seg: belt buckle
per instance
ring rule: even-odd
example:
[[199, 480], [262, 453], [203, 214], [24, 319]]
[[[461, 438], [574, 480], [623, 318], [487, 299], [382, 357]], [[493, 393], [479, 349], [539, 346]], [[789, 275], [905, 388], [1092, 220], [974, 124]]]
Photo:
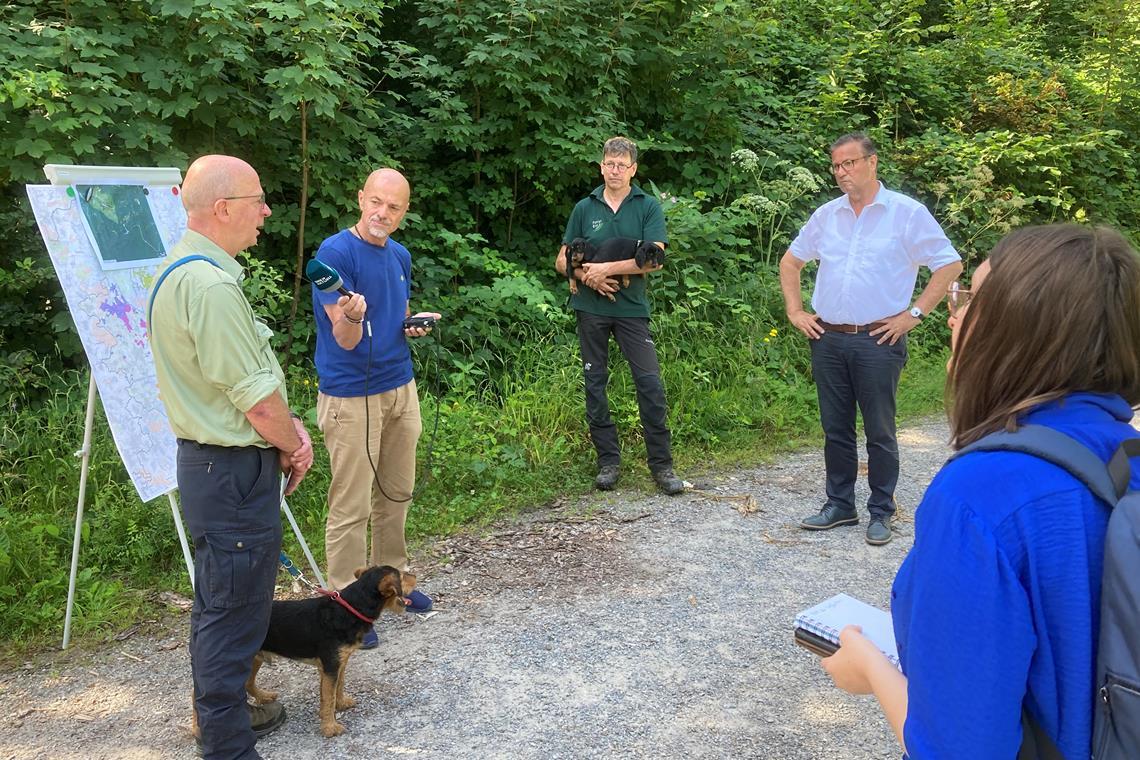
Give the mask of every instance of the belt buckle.
[[855, 324], [850, 324], [851, 330], [845, 330], [844, 332], [848, 334], [859, 334], [861, 325]]

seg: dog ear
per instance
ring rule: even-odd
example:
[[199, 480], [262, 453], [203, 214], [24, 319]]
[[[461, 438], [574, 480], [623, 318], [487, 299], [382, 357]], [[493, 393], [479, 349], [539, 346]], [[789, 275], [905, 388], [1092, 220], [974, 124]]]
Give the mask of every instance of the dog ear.
[[387, 599], [396, 596], [402, 596], [399, 580], [400, 576], [398, 571], [384, 573], [378, 586], [378, 590], [382, 598]]
[[354, 578], [359, 579], [361, 575], [365, 573], [369, 568], [368, 566], [364, 566], [357, 568], [354, 572]]

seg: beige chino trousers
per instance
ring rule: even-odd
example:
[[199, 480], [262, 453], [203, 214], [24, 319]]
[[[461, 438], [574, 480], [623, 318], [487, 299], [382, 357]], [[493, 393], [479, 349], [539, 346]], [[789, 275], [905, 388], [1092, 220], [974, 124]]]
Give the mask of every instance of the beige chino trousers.
[[[412, 382], [386, 392], [365, 397], [343, 398], [318, 394], [318, 425], [323, 434], [330, 457], [332, 475], [328, 495], [328, 515], [326, 527], [326, 552], [330, 586], [340, 590], [355, 580], [354, 570], [367, 565], [390, 565], [402, 571], [408, 570], [405, 523], [415, 482], [416, 447], [422, 428], [416, 382]], [[369, 552], [367, 532], [371, 529], [371, 547]]]

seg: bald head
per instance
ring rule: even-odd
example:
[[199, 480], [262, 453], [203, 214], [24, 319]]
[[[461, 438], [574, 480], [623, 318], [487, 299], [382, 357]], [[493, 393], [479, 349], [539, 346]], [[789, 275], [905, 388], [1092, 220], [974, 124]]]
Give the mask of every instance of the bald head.
[[363, 190], [366, 194], [371, 190], [384, 189], [403, 194], [406, 203], [410, 200], [410, 185], [407, 180], [399, 171], [389, 168], [382, 168], [372, 172], [366, 180]]
[[220, 155], [206, 155], [195, 160], [187, 170], [182, 187], [182, 202], [189, 215], [201, 214], [210, 212], [216, 200], [241, 194], [238, 188], [242, 181], [257, 183], [257, 172], [244, 160], [232, 156]]
[[372, 172], [358, 195], [358, 201], [361, 211], [361, 217], [355, 228], [358, 234], [367, 242], [380, 246], [386, 245], [388, 238], [399, 226], [407, 212], [410, 201], [410, 185], [402, 173], [390, 168], [383, 168]]
[[255, 244], [264, 219], [271, 213], [264, 201], [264, 195], [258, 174], [251, 165], [239, 158], [225, 155], [209, 155], [198, 158], [187, 169], [182, 186], [182, 202], [187, 213], [187, 228], [205, 236], [231, 255], [235, 255]]

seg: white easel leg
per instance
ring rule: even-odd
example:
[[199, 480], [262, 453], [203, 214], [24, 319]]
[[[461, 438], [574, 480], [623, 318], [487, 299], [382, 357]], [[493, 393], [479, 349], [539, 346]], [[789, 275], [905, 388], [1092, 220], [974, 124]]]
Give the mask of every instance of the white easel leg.
[[188, 572], [191, 588], [194, 589], [195, 579], [194, 575], [192, 558], [183, 524], [181, 518], [178, 506], [175, 500], [173, 492], [168, 492], [168, 497], [172, 512], [173, 519], [181, 546]]
[[89, 388], [82, 448], [74, 454], [81, 459], [81, 469], [76, 514], [76, 519], [69, 582], [69, 590], [67, 599], [62, 649], [68, 649], [70, 638], [70, 629], [74, 602], [85, 497], [90, 458], [90, 450], [93, 427], [94, 408], [96, 396], [96, 384], [92, 373], [89, 377]]
[[282, 477], [282, 482], [281, 491], [282, 495], [281, 502], [281, 508], [288, 520], [300, 545], [321, 588], [328, 589], [327, 585], [312, 554], [308, 545], [291, 511], [286, 502], [283, 494], [287, 480]]

